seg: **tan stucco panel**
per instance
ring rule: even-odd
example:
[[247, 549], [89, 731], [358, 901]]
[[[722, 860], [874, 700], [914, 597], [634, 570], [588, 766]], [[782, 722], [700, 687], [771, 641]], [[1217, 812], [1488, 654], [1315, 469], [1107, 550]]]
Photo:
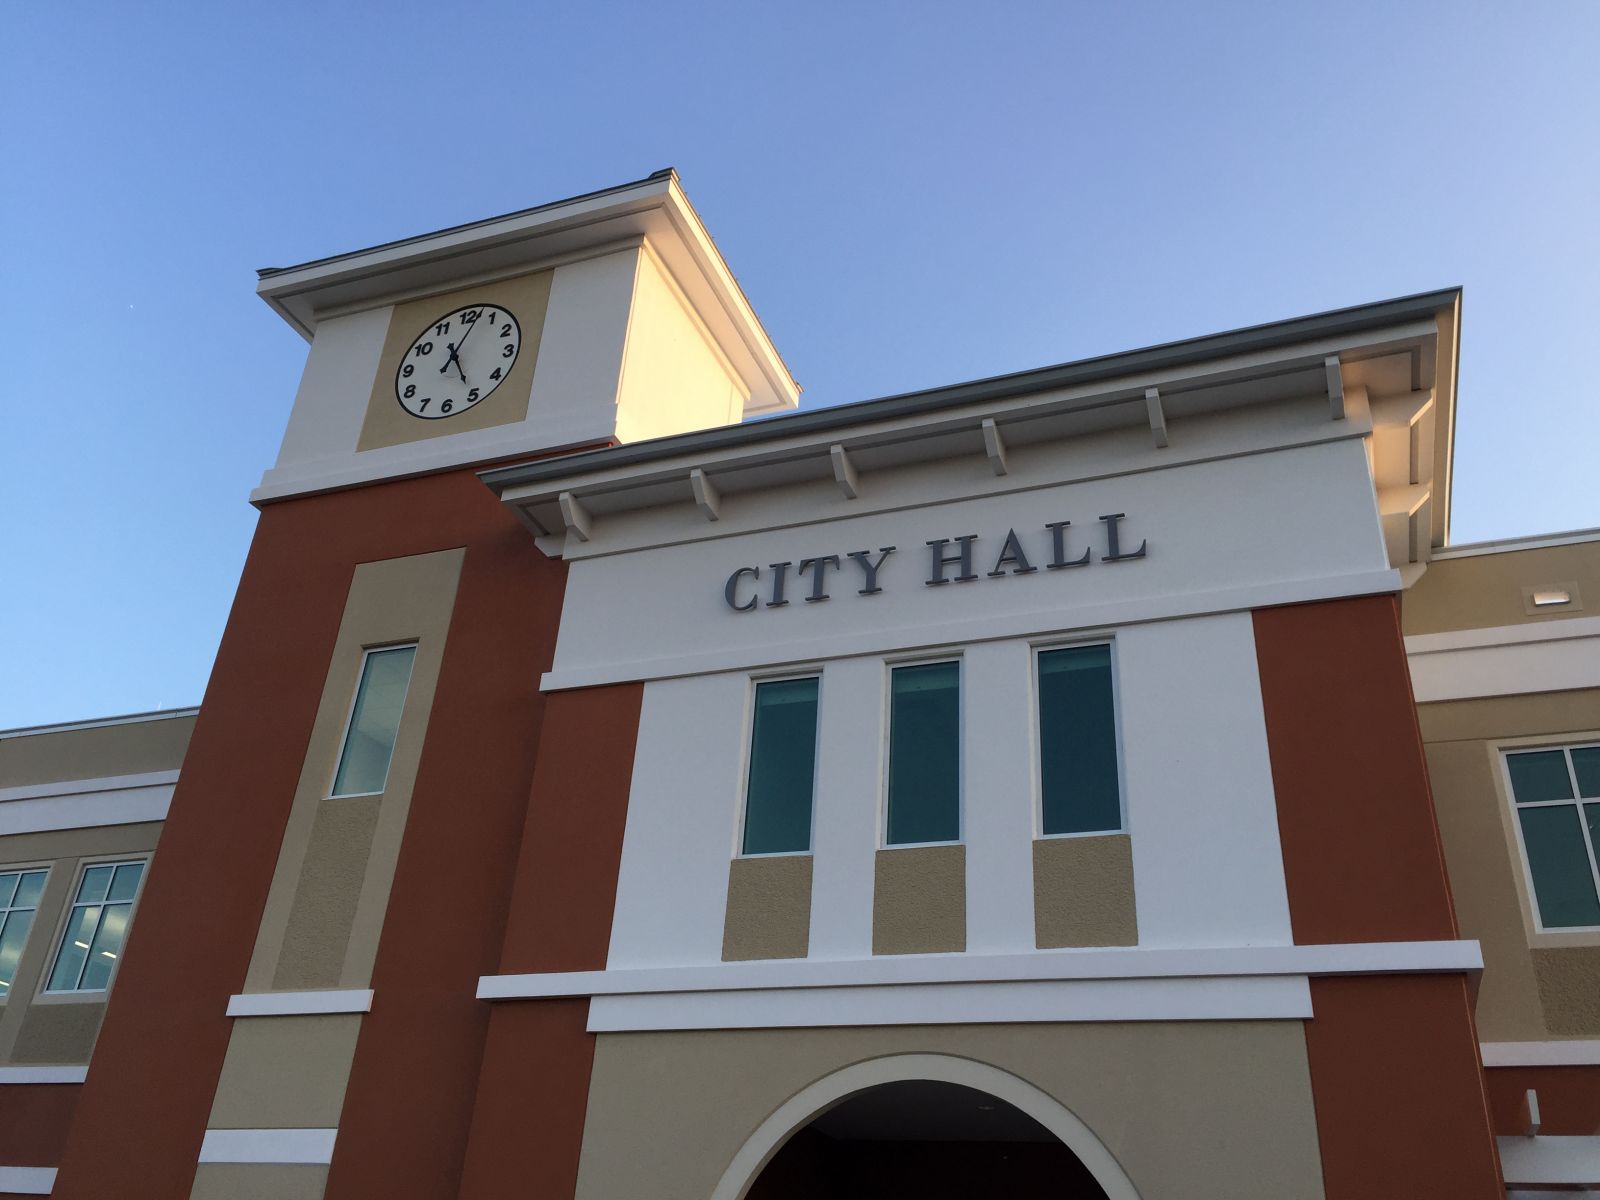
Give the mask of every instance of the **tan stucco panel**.
[[[545, 271], [402, 303], [393, 309], [357, 449], [363, 451], [518, 422], [527, 419], [532, 381], [550, 295], [553, 272]], [[426, 419], [413, 415], [401, 405], [395, 394], [396, 375], [404, 354], [424, 328], [457, 308], [479, 304], [507, 309], [516, 317], [522, 340], [513, 369], [490, 395], [464, 412], [441, 419]]]
[[1034, 890], [1036, 946], [1046, 948], [1136, 945], [1138, 941], [1130, 837], [1125, 834], [1103, 836], [1038, 839], [1033, 844]]
[[382, 800], [375, 795], [324, 800], [318, 807], [304, 857], [273, 984], [276, 989], [294, 990], [337, 987], [343, 970], [354, 919], [367, 869]]
[[731, 860], [726, 904], [722, 956], [724, 961], [806, 957], [808, 952], [812, 881], [812, 858], [806, 854]]
[[577, 1200], [706, 1200], [738, 1150], [780, 1105], [812, 1083], [854, 1063], [894, 1054], [935, 1053], [976, 1060], [1013, 1074], [1046, 1092], [1085, 1123], [1115, 1156], [1143, 1197], [1224, 1200], [1258, 1196], [1284, 1200], [1317, 1200], [1324, 1195], [1303, 1028], [1299, 1022], [1200, 1022], [1176, 1023], [989, 1025], [600, 1034], [597, 1039], [577, 1188]]
[[38, 1003], [31, 1005], [23, 1019], [12, 1051], [12, 1061], [19, 1064], [40, 1063], [80, 1064], [88, 1062], [104, 1016], [105, 1002], [70, 1001]]
[[[1600, 541], [1435, 560], [1403, 597], [1402, 625], [1405, 635], [1545, 622], [1594, 615], [1600, 602]], [[1553, 611], [1529, 612], [1524, 597], [1524, 588], [1575, 582], [1582, 605]]]
[[195, 723], [194, 715], [0, 739], [0, 787], [24, 786], [53, 782], [94, 779], [175, 770], [180, 767]]
[[189, 1200], [320, 1200], [324, 1196], [329, 1168], [325, 1165], [307, 1164], [199, 1164]]
[[362, 1018], [357, 1014], [235, 1018], [207, 1127], [215, 1129], [266, 1128], [328, 1128], [337, 1126]]
[[905, 954], [965, 951], [966, 942], [965, 845], [939, 845], [878, 850], [875, 867], [873, 927], [873, 954]]
[[1552, 1037], [1592, 1037], [1600, 1035], [1600, 947], [1575, 947], [1555, 949], [1536, 949], [1531, 953], [1547, 1030]]
[[[368, 987], [439, 672], [465, 550], [453, 550], [361, 564], [355, 570], [247, 975], [246, 991], [309, 986], [304, 983], [278, 983], [280, 958], [300, 962], [282, 978], [301, 978], [306, 961], [316, 961], [316, 978], [326, 978], [326, 961], [322, 951], [341, 936], [314, 904], [296, 909], [306, 870], [325, 887], [334, 887], [347, 905], [354, 856], [366, 855], [354, 906], [342, 909], [344, 952], [337, 976], [322, 986]], [[352, 809], [323, 821], [322, 806], [348, 806], [354, 798], [327, 799], [365, 647], [416, 640], [417, 650], [384, 794], [377, 798], [377, 815], [365, 840], [348, 827], [356, 822]], [[285, 952], [292, 921], [313, 940], [306, 948]], [[352, 861], [336, 863], [342, 853]]]
[[1424, 742], [1499, 739], [1503, 738], [1552, 736], [1577, 731], [1592, 731], [1600, 727], [1600, 689], [1578, 689], [1567, 691], [1515, 696], [1506, 696], [1422, 704], [1417, 707]]

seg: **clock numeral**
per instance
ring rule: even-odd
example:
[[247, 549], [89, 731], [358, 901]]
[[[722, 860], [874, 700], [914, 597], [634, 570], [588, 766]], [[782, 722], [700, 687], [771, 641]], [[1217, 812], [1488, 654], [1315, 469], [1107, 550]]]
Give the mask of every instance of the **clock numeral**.
[[434, 348], [432, 342], [422, 342], [416, 348], [416, 352], [417, 356], [425, 356], [431, 354]]
[[447, 398], [442, 402], [440, 411], [447, 414], [451, 412], [453, 407], [453, 399]]
[[479, 398], [479, 388], [473, 388], [468, 391], [467, 402], [468, 404], [475, 403]]
[[431, 398], [422, 398], [419, 403], [419, 410], [425, 412], [427, 405], [431, 402]]
[[497, 367], [490, 373], [489, 378], [495, 380], [499, 380], [502, 376], [502, 368]]
[[401, 371], [402, 377], [409, 378], [414, 374], [414, 366], [411, 364], [405, 364]]
[[482, 315], [481, 310], [467, 310], [461, 314], [461, 320], [464, 325], [474, 324]]
[[409, 399], [413, 398], [416, 392], [416, 385], [412, 384], [406, 386], [402, 394], [402, 399]]
[[509, 343], [504, 346], [502, 353], [502, 358], [510, 358], [515, 355], [517, 349], [515, 343]]
[[496, 323], [498, 316], [497, 312], [491, 311], [488, 316], [488, 320], [491, 326]]
[[510, 337], [512, 325], [508, 322], [503, 324], [502, 324], [499, 336], [503, 338]]
[[450, 324], [448, 320], [435, 325], [435, 330], [436, 336], [443, 336], [449, 332]]

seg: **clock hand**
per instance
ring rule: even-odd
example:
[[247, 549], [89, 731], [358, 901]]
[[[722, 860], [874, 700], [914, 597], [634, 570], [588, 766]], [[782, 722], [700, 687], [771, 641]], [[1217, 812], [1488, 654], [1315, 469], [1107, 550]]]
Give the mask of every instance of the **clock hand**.
[[458, 356], [458, 345], [447, 343], [449, 354], [445, 362], [440, 369], [440, 373], [444, 373], [453, 362], [456, 367], [464, 384], [466, 381], [466, 377]]

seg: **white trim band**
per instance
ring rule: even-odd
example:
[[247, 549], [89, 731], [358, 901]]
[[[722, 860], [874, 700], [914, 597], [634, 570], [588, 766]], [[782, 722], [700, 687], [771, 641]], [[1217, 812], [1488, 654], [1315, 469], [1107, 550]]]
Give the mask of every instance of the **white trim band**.
[[0, 1166], [0, 1192], [28, 1195], [51, 1195], [57, 1172], [57, 1168], [6, 1166]]
[[202, 1163], [330, 1164], [337, 1132], [336, 1128], [307, 1128], [303, 1129], [209, 1129], [205, 1131], [198, 1161]]
[[1471, 649], [1565, 640], [1600, 636], [1600, 617], [1555, 617], [1538, 622], [1505, 626], [1483, 627], [1408, 636], [1404, 639], [1407, 655], [1430, 654], [1462, 649]]
[[477, 997], [486, 1000], [695, 992], [835, 988], [921, 984], [984, 983], [1232, 977], [1454, 972], [1482, 970], [1480, 944], [1466, 940], [1282, 946], [1044, 951], [1005, 955], [931, 954], [832, 960], [777, 960], [697, 966], [480, 976]]
[[1482, 1064], [1487, 1067], [1555, 1066], [1600, 1065], [1600, 1039], [1590, 1040], [1577, 1040], [1481, 1043]]
[[64, 781], [0, 788], [0, 835], [5, 835], [165, 820], [179, 771], [172, 770], [130, 775]]
[[70, 1065], [0, 1066], [0, 1085], [57, 1084], [80, 1084], [85, 1081], [88, 1067]]
[[374, 994], [372, 990], [349, 989], [345, 990], [316, 990], [237, 994], [230, 997], [226, 1011], [226, 1016], [235, 1017], [364, 1013], [371, 1011]]
[[1505, 1183], [1509, 1186], [1543, 1185], [1584, 1186], [1600, 1186], [1600, 1136], [1553, 1136], [1541, 1135], [1536, 1137], [1502, 1136], [1497, 1139]]

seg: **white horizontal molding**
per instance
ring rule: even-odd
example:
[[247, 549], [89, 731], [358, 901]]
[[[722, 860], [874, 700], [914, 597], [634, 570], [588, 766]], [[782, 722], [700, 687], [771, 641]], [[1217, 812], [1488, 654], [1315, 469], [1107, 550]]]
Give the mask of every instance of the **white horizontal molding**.
[[318, 990], [236, 994], [229, 998], [226, 1015], [233, 1017], [365, 1013], [371, 1010], [374, 993], [369, 989], [346, 989], [342, 990]]
[[1124, 979], [971, 983], [805, 989], [761, 989], [732, 992], [678, 992], [597, 996], [591, 1001], [587, 1028], [592, 1032], [940, 1024], [1309, 1019], [1313, 1014], [1306, 976]]
[[485, 1000], [761, 990], [1023, 982], [1333, 975], [1478, 971], [1482, 968], [1481, 950], [1477, 941], [1428, 941], [1286, 946], [1045, 951], [997, 955], [932, 954], [829, 960], [774, 960], [695, 966], [481, 976], [476, 996]]
[[1408, 659], [1415, 697], [1419, 703], [1489, 696], [1529, 694], [1600, 686], [1600, 618], [1568, 618], [1537, 625], [1419, 636], [1407, 639]]
[[0, 1085], [69, 1084], [80, 1084], [85, 1081], [88, 1069], [86, 1065], [28, 1065], [0, 1067]]
[[1506, 626], [1485, 627], [1406, 636], [1404, 640], [1408, 655], [1428, 654], [1461, 649], [1511, 645], [1593, 637], [1600, 637], [1600, 617], [1551, 617], [1542, 621]]
[[158, 821], [165, 819], [179, 772], [174, 770], [159, 772], [0, 788], [0, 835]]
[[764, 646], [553, 670], [542, 675], [541, 690], [549, 692], [623, 682], [669, 678], [767, 666], [898, 652], [928, 647], [983, 642], [1024, 636], [1042, 637], [1163, 620], [1398, 591], [1402, 585], [1397, 570], [1376, 571], [1283, 581], [1242, 588], [1169, 595], [1075, 608], [1058, 605], [1020, 613], [851, 634], [831, 633], [826, 639], [769, 643]]
[[1484, 1067], [1600, 1065], [1600, 1039], [1483, 1043], [1480, 1048]]
[[51, 1195], [57, 1172], [56, 1168], [8, 1166], [0, 1166], [0, 1192], [25, 1195]]
[[1540, 1136], [1533, 1137], [1505, 1136], [1497, 1138], [1505, 1183], [1509, 1186], [1556, 1185], [1568, 1188], [1579, 1186], [1600, 1186], [1600, 1136]]
[[330, 1164], [337, 1131], [332, 1128], [304, 1128], [300, 1129], [209, 1129], [205, 1131], [198, 1161], [202, 1163], [313, 1164]]

